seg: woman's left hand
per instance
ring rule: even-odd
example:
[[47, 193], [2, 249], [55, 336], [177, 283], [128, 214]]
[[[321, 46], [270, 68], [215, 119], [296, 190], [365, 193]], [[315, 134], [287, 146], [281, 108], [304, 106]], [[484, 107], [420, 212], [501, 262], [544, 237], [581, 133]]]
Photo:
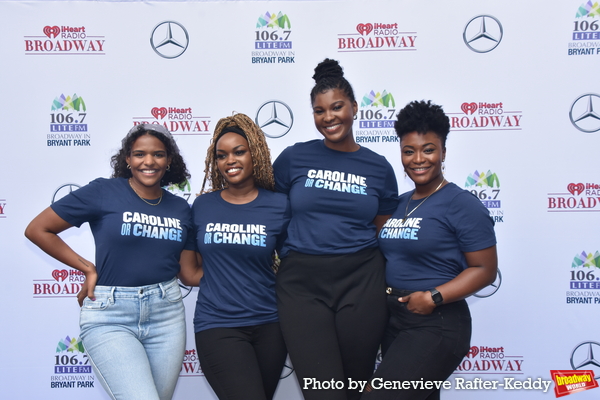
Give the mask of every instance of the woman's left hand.
[[81, 289], [77, 295], [77, 299], [80, 307], [82, 307], [85, 298], [88, 297], [95, 302], [94, 289], [95, 289], [98, 277], [96, 270], [95, 269], [86, 275], [86, 279], [82, 285]]
[[435, 304], [432, 299], [431, 292], [427, 291], [417, 291], [405, 296], [397, 298], [399, 302], [407, 303], [406, 306], [409, 311], [416, 314], [428, 315], [432, 313], [435, 307]]
[[82, 307], [84, 299], [87, 297], [87, 293], [88, 289], [87, 290], [88, 282], [89, 281], [85, 280], [82, 285], [80, 290], [77, 295], [77, 300], [79, 304], [80, 307]]

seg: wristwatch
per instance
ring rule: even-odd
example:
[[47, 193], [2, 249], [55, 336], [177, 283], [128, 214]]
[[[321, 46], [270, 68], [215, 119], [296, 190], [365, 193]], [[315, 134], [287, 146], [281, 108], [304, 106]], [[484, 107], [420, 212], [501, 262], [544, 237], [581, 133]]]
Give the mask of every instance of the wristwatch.
[[440, 292], [434, 288], [434, 289], [429, 290], [431, 294], [433, 302], [434, 302], [436, 306], [437, 306], [443, 303], [443, 298]]

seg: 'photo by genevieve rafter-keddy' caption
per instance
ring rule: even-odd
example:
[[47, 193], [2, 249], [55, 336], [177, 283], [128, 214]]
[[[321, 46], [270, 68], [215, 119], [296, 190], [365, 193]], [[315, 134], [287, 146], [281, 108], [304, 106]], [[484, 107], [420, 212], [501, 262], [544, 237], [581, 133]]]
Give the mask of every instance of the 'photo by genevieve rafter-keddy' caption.
[[387, 381], [380, 378], [374, 378], [369, 381], [356, 381], [350, 378], [346, 381], [337, 380], [319, 381], [314, 378], [303, 378], [303, 384], [302, 389], [307, 390], [344, 390], [346, 389], [364, 391], [369, 383], [372, 390], [402, 390], [415, 389], [428, 390], [432, 389], [477, 390], [532, 390], [541, 391], [545, 393], [549, 390], [552, 380], [544, 380], [541, 378], [527, 378], [522, 380], [518, 380], [509, 376], [499, 380], [486, 380], [479, 378], [474, 378], [470, 380], [457, 377], [452, 380], [438, 381], [417, 380], [407, 381]]

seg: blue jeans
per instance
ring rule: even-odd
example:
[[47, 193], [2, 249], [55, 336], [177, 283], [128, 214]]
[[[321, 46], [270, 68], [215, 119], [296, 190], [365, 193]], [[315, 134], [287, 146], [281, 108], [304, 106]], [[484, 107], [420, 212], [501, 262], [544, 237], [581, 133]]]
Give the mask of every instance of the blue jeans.
[[137, 400], [167, 400], [172, 398], [182, 364], [185, 348], [185, 318], [181, 292], [176, 278], [170, 281], [152, 285], [136, 287], [119, 287], [95, 286], [95, 301], [86, 298], [82, 307], [80, 317], [81, 339], [91, 362], [96, 376], [112, 399]]

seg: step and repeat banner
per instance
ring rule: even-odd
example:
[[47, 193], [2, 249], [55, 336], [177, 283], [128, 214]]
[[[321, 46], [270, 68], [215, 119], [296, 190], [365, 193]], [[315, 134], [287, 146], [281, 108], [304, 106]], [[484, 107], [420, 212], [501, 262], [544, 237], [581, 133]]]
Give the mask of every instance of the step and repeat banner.
[[[583, 376], [600, 377], [600, 168], [600, 3], [583, 0], [553, 0], [549, 2], [373, 0], [365, 1], [81, 2], [60, 1], [0, 2], [0, 89], [0, 115], [2, 146], [0, 181], [1, 304], [0, 397], [8, 399], [107, 399], [79, 339], [77, 294], [83, 275], [55, 261], [26, 240], [22, 233], [30, 220], [57, 199], [97, 178], [110, 176], [109, 160], [130, 128], [139, 123], [162, 124], [173, 132], [192, 175], [188, 186], [170, 190], [192, 202], [202, 183], [206, 150], [218, 119], [238, 111], [253, 117], [266, 133], [273, 158], [291, 144], [316, 138], [309, 95], [314, 67], [326, 57], [339, 60], [355, 91], [359, 108], [353, 131], [358, 143], [386, 156], [397, 173], [400, 193], [412, 189], [402, 170], [398, 141], [392, 128], [395, 115], [408, 101], [430, 99], [443, 106], [451, 121], [446, 160], [446, 178], [478, 196], [496, 222], [500, 272], [495, 283], [468, 299], [473, 317], [472, 348], [443, 389], [443, 399], [547, 399], [570, 393], [578, 399], [599, 398], [600, 388], [573, 394], [575, 380], [552, 381], [553, 370], [592, 371]], [[183, 288], [188, 318], [188, 344], [175, 399], [215, 398], [203, 375], [196, 354], [191, 323], [197, 289]], [[86, 258], [93, 259], [93, 239], [87, 225], [69, 230], [60, 235]], [[290, 362], [286, 364], [275, 399], [302, 399]]]

